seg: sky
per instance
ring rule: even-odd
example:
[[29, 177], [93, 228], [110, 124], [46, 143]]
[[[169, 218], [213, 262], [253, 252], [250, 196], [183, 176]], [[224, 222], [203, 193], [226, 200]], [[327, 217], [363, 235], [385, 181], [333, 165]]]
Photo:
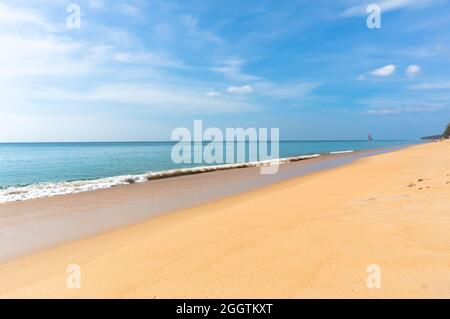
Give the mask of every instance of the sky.
[[[170, 140], [171, 133], [177, 126], [192, 129], [194, 120], [203, 120], [203, 127], [234, 128], [279, 128], [281, 139], [305, 140], [366, 139], [369, 132], [377, 139], [413, 139], [442, 132], [450, 118], [450, 0], [335, 0], [238, 1], [234, 0], [128, 0], [124, 1], [88, 0], [18, 0], [10, 1], [0, 0], [0, 142], [87, 141], [131, 141]], [[366, 7], [374, 2], [381, 7], [381, 28], [368, 28]], [[68, 23], [72, 18], [71, 3], [80, 7], [80, 27]]]

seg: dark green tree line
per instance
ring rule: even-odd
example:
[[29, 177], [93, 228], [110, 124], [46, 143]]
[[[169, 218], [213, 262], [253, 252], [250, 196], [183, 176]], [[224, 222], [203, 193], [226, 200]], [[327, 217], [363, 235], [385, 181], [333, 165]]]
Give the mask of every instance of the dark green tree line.
[[443, 134], [443, 137], [448, 138], [450, 138], [450, 122], [447, 126], [447, 127]]

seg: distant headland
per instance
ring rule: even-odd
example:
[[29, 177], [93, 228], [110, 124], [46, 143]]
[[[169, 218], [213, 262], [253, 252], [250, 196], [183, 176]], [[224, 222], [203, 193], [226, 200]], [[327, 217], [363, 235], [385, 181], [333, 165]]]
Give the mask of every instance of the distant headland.
[[430, 140], [445, 139], [449, 139], [450, 137], [450, 123], [449, 123], [446, 128], [446, 129], [443, 134], [439, 135], [435, 135], [431, 136], [422, 137], [423, 140]]

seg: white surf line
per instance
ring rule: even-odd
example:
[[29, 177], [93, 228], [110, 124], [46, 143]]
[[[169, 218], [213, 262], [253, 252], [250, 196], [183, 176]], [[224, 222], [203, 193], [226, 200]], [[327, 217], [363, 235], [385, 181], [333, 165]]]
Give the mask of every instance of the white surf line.
[[329, 152], [329, 154], [339, 154], [352, 153], [355, 151], [353, 150], [347, 150], [343, 151], [337, 151]]

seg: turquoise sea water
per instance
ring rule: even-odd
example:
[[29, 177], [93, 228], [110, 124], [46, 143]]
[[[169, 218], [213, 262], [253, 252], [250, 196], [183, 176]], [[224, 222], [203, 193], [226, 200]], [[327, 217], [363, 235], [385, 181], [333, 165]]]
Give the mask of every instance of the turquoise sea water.
[[[149, 175], [138, 175], [171, 170], [179, 170], [218, 164], [195, 163], [185, 164], [177, 164], [172, 161], [171, 153], [175, 142], [110, 142], [108, 143], [22, 143], [0, 144], [0, 203], [4, 202], [29, 199], [105, 188], [128, 183], [130, 177], [136, 182], [144, 182]], [[352, 151], [399, 146], [417, 143], [419, 141], [395, 140], [385, 141], [283, 141], [279, 143], [279, 157], [283, 158], [316, 154], [326, 154], [331, 152]], [[245, 146], [247, 157], [244, 161], [248, 161], [248, 151], [252, 142], [246, 142]], [[209, 143], [203, 143], [197, 150], [201, 150]], [[226, 155], [226, 145], [224, 145], [224, 159]], [[261, 157], [257, 160], [263, 160], [269, 157]]]
[[[0, 144], [0, 187], [4, 188], [9, 186], [20, 185], [26, 185], [38, 183], [96, 179], [107, 177], [136, 174], [196, 166], [206, 164], [175, 164], [171, 159], [171, 152], [174, 142], [114, 142], [110, 143], [32, 143]], [[417, 143], [417, 141], [397, 141], [280, 141], [279, 153], [281, 158], [302, 155], [330, 153], [334, 151], [361, 150]]]

